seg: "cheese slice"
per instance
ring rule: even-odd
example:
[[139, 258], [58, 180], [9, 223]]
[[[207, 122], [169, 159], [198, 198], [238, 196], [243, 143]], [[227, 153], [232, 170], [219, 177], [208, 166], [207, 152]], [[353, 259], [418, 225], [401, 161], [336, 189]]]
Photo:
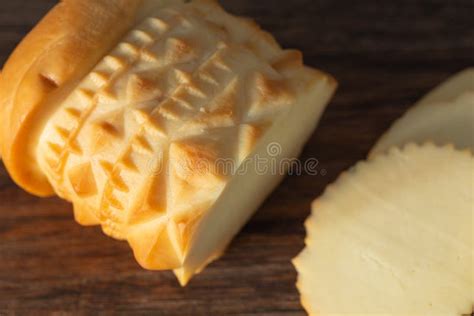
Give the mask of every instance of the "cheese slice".
[[458, 97], [465, 92], [474, 90], [474, 68], [468, 68], [450, 77], [434, 89], [421, 99], [418, 103], [418, 105], [438, 103], [439, 102], [449, 102], [454, 100]]
[[387, 155], [377, 156], [374, 160], [359, 163], [328, 188], [322, 197], [313, 203], [311, 217], [306, 221], [307, 236], [305, 249], [294, 261], [298, 274], [298, 288], [301, 293], [303, 305], [310, 315], [422, 315], [451, 316], [470, 315], [474, 302], [474, 159], [468, 151], [455, 151], [452, 146], [440, 147], [429, 144], [422, 146], [408, 145], [403, 149], [392, 148]]
[[[57, 194], [73, 203], [76, 220], [85, 225], [101, 225], [106, 234], [117, 239], [129, 241], [138, 262], [145, 268], [154, 270], [173, 269], [183, 285], [207, 264], [221, 255], [226, 246], [281, 179], [283, 174], [259, 174], [257, 169], [245, 162], [257, 157], [278, 160], [297, 156], [316, 125], [336, 86], [332, 78], [316, 70], [304, 66], [300, 52], [281, 49], [270, 35], [248, 20], [229, 15], [213, 1], [197, 0], [186, 4], [177, 3], [153, 12], [114, 48], [58, 107], [46, 123], [37, 148], [38, 162]], [[271, 156], [267, 151], [267, 145], [276, 141], [282, 149], [278, 156]]]
[[437, 144], [442, 145], [452, 143], [459, 149], [469, 149], [474, 150], [474, 69], [468, 69], [455, 76], [431, 92], [406, 113], [403, 117], [396, 121], [387, 133], [381, 138], [372, 151], [370, 155], [373, 156], [385, 151], [392, 146], [401, 146], [410, 142], [422, 143], [426, 141], [431, 141]]

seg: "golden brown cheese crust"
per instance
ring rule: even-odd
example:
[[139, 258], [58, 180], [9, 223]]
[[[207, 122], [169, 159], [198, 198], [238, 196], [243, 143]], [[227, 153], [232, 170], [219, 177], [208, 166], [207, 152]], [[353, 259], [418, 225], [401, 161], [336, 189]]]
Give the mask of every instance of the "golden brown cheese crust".
[[50, 11], [47, 15], [18, 46], [5, 65], [0, 81], [0, 95], [2, 128], [0, 135], [2, 137], [1, 150], [4, 162], [14, 180], [27, 191], [40, 196], [52, 195], [53, 191], [45, 176], [39, 169], [32, 149], [38, 137], [34, 130], [42, 121], [41, 117], [55, 103], [50, 101], [65, 94], [117, 43], [127, 30], [133, 26], [143, 0], [64, 0]]
[[111, 0], [91, 1], [69, 0], [57, 6], [33, 31], [19, 47], [6, 66], [0, 99], [3, 104], [2, 118], [9, 124], [1, 131], [5, 136], [3, 150], [7, 167], [15, 180], [28, 191], [38, 195], [49, 195], [54, 190], [59, 196], [73, 203], [76, 220], [83, 225], [101, 225], [106, 234], [129, 242], [139, 263], [147, 269], [178, 269], [183, 267], [196, 227], [218, 198], [232, 175], [221, 171], [217, 162], [235, 160], [237, 167], [254, 151], [258, 143], [279, 119], [289, 113], [297, 113], [291, 109], [318, 100], [314, 92], [325, 88], [324, 104], [337, 85], [331, 77], [303, 65], [301, 52], [281, 49], [271, 35], [261, 30], [254, 22], [227, 14], [214, 0], [197, 0], [185, 5], [179, 0]]
[[74, 204], [76, 220], [85, 225], [100, 224], [106, 234], [118, 239], [129, 241], [139, 262], [148, 269], [180, 268], [196, 224], [214, 203], [229, 181], [231, 174], [221, 172], [222, 162], [231, 160], [236, 168], [253, 152], [258, 142], [280, 117], [299, 104], [298, 99], [308, 98], [319, 85], [335, 86], [332, 79], [303, 65], [301, 52], [282, 50], [270, 35], [249, 21], [228, 14], [213, 1], [196, 0], [188, 4], [177, 4], [149, 11], [147, 18], [133, 27], [74, 88], [48, 118], [36, 147], [36, 158], [58, 195]]

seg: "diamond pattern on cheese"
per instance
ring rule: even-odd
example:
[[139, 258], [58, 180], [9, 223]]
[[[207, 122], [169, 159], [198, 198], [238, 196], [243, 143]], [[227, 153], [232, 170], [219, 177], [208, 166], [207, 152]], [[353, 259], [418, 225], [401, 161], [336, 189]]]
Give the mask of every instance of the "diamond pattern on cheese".
[[468, 69], [455, 76], [430, 93], [411, 109], [401, 118], [397, 120], [387, 133], [382, 137], [371, 152], [372, 156], [385, 151], [392, 146], [402, 146], [407, 143], [411, 142], [422, 143], [427, 141], [431, 141], [439, 145], [443, 145], [453, 143], [458, 149], [470, 149], [474, 151], [474, 69]]
[[471, 313], [474, 302], [474, 157], [467, 151], [455, 151], [452, 146], [446, 147], [408, 145], [403, 150], [394, 148], [386, 155], [382, 155], [369, 162], [361, 162], [327, 189], [323, 196], [313, 203], [311, 216], [306, 223], [307, 233], [306, 248], [294, 261], [298, 274], [298, 288], [302, 296], [303, 305], [311, 315], [462, 315]]
[[[293, 142], [287, 154], [297, 154], [336, 86], [326, 76], [303, 65], [301, 54], [281, 49], [272, 37], [247, 20], [228, 15], [214, 1], [199, 0], [186, 4], [178, 4], [161, 9], [136, 26], [84, 79], [58, 108], [46, 124], [37, 149], [39, 163], [58, 195], [74, 203], [76, 221], [86, 225], [101, 225], [106, 234], [130, 243], [139, 262], [148, 269], [182, 268], [196, 226], [217, 201], [232, 179], [232, 175], [217, 168], [219, 160], [232, 160], [236, 171], [245, 158], [249, 157], [272, 129], [282, 131], [287, 123], [295, 124], [294, 114], [306, 112], [298, 130], [284, 133]], [[204, 257], [187, 271], [188, 277], [210, 259]], [[230, 228], [220, 240], [223, 246], [236, 233]], [[241, 211], [245, 219], [255, 206]], [[231, 225], [241, 227], [244, 223], [240, 220]], [[264, 198], [263, 194], [253, 198], [257, 201]], [[312, 109], [301, 107], [303, 103]]]

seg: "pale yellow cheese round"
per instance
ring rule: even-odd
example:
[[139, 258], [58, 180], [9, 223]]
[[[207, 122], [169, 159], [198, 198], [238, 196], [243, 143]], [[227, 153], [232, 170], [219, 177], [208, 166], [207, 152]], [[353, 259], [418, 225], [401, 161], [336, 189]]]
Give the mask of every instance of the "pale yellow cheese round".
[[301, 293], [303, 305], [311, 315], [458, 315], [470, 314], [474, 305], [474, 266], [473, 262], [474, 228], [474, 158], [468, 151], [457, 151], [451, 146], [441, 148], [430, 144], [422, 146], [409, 145], [403, 149], [392, 149], [388, 155], [378, 156], [375, 160], [360, 163], [327, 189], [324, 195], [313, 204], [313, 213], [306, 223], [307, 233], [306, 248], [294, 261], [299, 274], [297, 287]]
[[473, 84], [473, 91], [462, 94], [455, 101], [430, 104], [423, 104], [415, 107], [410, 110], [392, 126], [392, 127], [381, 139], [372, 151], [371, 156], [385, 151], [392, 146], [402, 146], [409, 142], [413, 142], [422, 143], [428, 140], [440, 145], [453, 143], [458, 149], [470, 149], [474, 151], [474, 82]]
[[372, 157], [380, 153], [386, 152], [391, 146], [402, 146], [410, 142], [414, 142], [421, 144], [427, 141], [431, 141], [439, 145], [453, 144], [459, 149], [467, 149], [474, 150], [474, 68], [470, 68], [454, 76], [429, 93], [423, 98], [404, 115], [394, 123], [392, 127], [385, 133], [374, 147], [371, 152]]

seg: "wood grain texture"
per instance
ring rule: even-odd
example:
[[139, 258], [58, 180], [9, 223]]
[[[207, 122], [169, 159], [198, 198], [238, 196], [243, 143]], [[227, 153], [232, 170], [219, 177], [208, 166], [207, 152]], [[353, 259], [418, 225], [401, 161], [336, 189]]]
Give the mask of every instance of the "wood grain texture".
[[[223, 258], [212, 264], [186, 288], [180, 288], [172, 273], [143, 271], [135, 262], [127, 245], [105, 237], [98, 228], [84, 228], [74, 223], [70, 205], [57, 199], [38, 199], [23, 192], [14, 185], [2, 167], [0, 171], [0, 315], [61, 313], [88, 314], [99, 311], [105, 314], [202, 315], [304, 315], [295, 286], [296, 274], [290, 261], [303, 247], [305, 234], [303, 223], [309, 212], [311, 201], [345, 169], [364, 157], [381, 133], [415, 101], [429, 90], [452, 74], [474, 64], [474, 26], [472, 21], [473, 5], [472, 0], [417, 0], [379, 1], [296, 0], [288, 1], [266, 0], [222, 0], [223, 5], [232, 12], [253, 18], [274, 34], [283, 46], [299, 48], [304, 52], [306, 63], [329, 72], [340, 81], [340, 89], [324, 116], [319, 128], [306, 146], [302, 159], [317, 158], [326, 176], [289, 176], [267, 201], [234, 241]], [[0, 2], [0, 63], [4, 62], [13, 48], [35, 23], [56, 2], [52, 0], [17, 0]]]

